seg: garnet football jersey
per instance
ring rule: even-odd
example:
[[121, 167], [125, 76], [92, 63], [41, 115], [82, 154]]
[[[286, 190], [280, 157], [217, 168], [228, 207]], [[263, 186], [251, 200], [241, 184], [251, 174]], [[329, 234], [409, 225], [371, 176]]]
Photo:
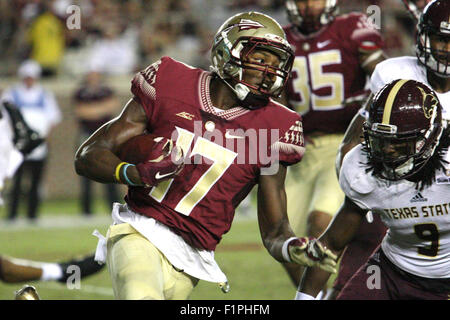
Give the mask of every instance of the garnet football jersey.
[[[409, 79], [421, 82], [427, 85], [431, 88], [427, 78], [427, 71], [426, 67], [419, 63], [417, 57], [405, 56], [403, 57], [390, 58], [378, 64], [377, 65], [370, 79], [370, 90], [375, 94], [385, 85], [394, 80], [401, 79]], [[450, 121], [450, 90], [444, 93], [436, 92], [442, 106], [442, 116], [443, 120]]]
[[351, 99], [359, 99], [367, 94], [365, 88], [367, 77], [359, 62], [359, 49], [374, 50], [381, 48], [383, 44], [380, 34], [368, 23], [365, 15], [358, 13], [352, 13], [337, 17], [334, 21], [315, 34], [308, 36], [302, 35], [294, 25], [289, 25], [284, 28], [289, 42], [294, 48], [296, 55], [292, 71], [292, 76], [288, 82], [287, 91], [290, 107], [301, 114], [304, 120], [303, 124], [305, 135], [317, 130], [331, 133], [344, 132], [354, 115], [360, 107], [357, 103], [350, 103]]
[[343, 191], [351, 199], [362, 209], [370, 210], [375, 214], [379, 214], [384, 224], [389, 228], [381, 244], [383, 251], [390, 261], [403, 270], [415, 275], [426, 278], [450, 278], [450, 166], [447, 164], [447, 171], [438, 171], [435, 182], [430, 186], [420, 191], [415, 188], [415, 183], [407, 180], [390, 181], [376, 177], [366, 171], [367, 158], [362, 149], [362, 145], [358, 145], [349, 152], [344, 158], [339, 180]]
[[170, 180], [162, 182], [154, 188], [130, 187], [125, 201], [134, 211], [162, 222], [185, 239], [187, 243], [199, 248], [214, 250], [222, 235], [229, 230], [237, 206], [246, 197], [258, 180], [260, 174], [274, 174], [279, 162], [288, 165], [294, 164], [301, 160], [304, 150], [301, 116], [285, 107], [271, 100], [267, 106], [253, 111], [240, 107], [224, 110], [220, 110], [214, 107], [210, 99], [210, 82], [213, 74], [191, 67], [167, 57], [163, 58], [136, 75], [132, 81], [132, 92], [140, 101], [147, 115], [149, 132], [174, 140], [183, 150], [186, 157], [186, 164], [180, 175]]

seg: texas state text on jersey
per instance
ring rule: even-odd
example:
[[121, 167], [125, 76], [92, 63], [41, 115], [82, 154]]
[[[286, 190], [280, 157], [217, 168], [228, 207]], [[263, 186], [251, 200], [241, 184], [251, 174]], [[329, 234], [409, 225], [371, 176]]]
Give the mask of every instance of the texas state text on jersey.
[[125, 200], [134, 211], [160, 221], [168, 226], [193, 246], [204, 249], [213, 250], [222, 237], [230, 228], [235, 209], [258, 181], [260, 174], [275, 174], [279, 162], [289, 166], [300, 161], [304, 151], [301, 116], [272, 100], [266, 107], [252, 111], [239, 107], [224, 111], [214, 107], [210, 99], [209, 85], [213, 74], [191, 67], [167, 57], [163, 58], [137, 74], [132, 81], [132, 92], [139, 100], [147, 115], [149, 132], [172, 139], [182, 148], [186, 157], [186, 164], [180, 175], [151, 189], [130, 187]]
[[316, 33], [308, 37], [303, 36], [293, 24], [284, 27], [289, 42], [294, 48], [296, 57], [293, 65], [292, 76], [287, 87], [289, 102], [292, 109], [302, 114], [304, 121], [304, 131], [306, 135], [315, 130], [326, 132], [344, 132], [356, 112], [360, 106], [355, 103], [351, 104], [351, 99], [360, 99], [367, 94], [365, 90], [366, 74], [360, 66], [359, 55], [359, 50], [377, 50], [383, 46], [382, 38], [377, 30], [370, 26], [365, 15], [358, 13], [352, 13], [337, 17], [333, 22]]

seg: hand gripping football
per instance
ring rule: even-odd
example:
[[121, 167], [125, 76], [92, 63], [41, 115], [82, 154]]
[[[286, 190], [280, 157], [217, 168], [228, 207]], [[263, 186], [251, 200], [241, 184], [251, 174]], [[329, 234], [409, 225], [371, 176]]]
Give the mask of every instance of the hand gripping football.
[[135, 164], [143, 183], [148, 187], [157, 185], [160, 181], [172, 178], [182, 170], [184, 164], [182, 148], [176, 146], [172, 140], [152, 134], [144, 134], [132, 138], [125, 142], [120, 148], [118, 152], [118, 157], [123, 161], [130, 163]]

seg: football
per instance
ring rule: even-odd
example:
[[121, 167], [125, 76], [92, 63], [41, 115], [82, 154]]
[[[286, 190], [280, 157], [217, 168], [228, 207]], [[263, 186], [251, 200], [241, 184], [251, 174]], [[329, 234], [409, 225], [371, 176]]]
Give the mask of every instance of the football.
[[[135, 164], [141, 163], [147, 160], [154, 159], [158, 158], [171, 149], [171, 140], [151, 134], [144, 134], [133, 137], [121, 145], [117, 153], [118, 157], [123, 161], [130, 163]], [[166, 140], [166, 143], [160, 144], [163, 140]], [[157, 148], [154, 147], [159, 144]]]

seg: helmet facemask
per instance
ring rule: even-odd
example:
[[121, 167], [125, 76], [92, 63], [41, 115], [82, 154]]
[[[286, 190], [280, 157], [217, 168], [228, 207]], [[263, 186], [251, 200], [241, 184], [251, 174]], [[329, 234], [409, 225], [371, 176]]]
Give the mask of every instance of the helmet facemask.
[[441, 50], [433, 48], [431, 41], [437, 41], [438, 38], [440, 38], [442, 42], [446, 42], [450, 41], [450, 28], [448, 34], [446, 35], [437, 32], [433, 30], [432, 31], [430, 27], [426, 27], [418, 33], [417, 48], [417, 55], [419, 60], [423, 64], [437, 75], [444, 78], [450, 77], [450, 51], [445, 50]]
[[364, 137], [369, 159], [373, 166], [379, 168], [379, 174], [383, 179], [396, 181], [407, 178], [412, 176], [421, 170], [434, 153], [442, 133], [442, 125], [436, 118], [436, 112], [434, 112], [430, 121], [431, 125], [429, 129], [415, 130], [408, 132], [403, 132], [399, 133], [396, 125], [377, 123], [370, 123], [370, 120], [364, 124]]
[[[293, 55], [286, 51], [286, 48], [282, 44], [265, 39], [255, 38], [244, 38], [233, 46], [232, 51], [241, 46], [243, 46], [236, 51], [240, 51], [240, 59], [231, 58], [229, 63], [235, 67], [238, 71], [234, 76], [229, 75], [238, 83], [257, 91], [259, 94], [274, 97], [279, 97], [289, 77], [290, 72], [293, 60]], [[249, 62], [249, 56], [257, 50], [267, 51], [278, 56], [280, 62], [278, 66], [270, 66], [266, 64], [253, 61]], [[255, 70], [263, 73], [261, 83], [258, 85], [253, 85], [244, 81], [244, 74], [247, 70]]]
[[324, 26], [330, 23], [334, 18], [337, 13], [338, 9], [337, 4], [337, 0], [326, 0], [325, 5], [323, 10], [317, 17], [314, 21], [308, 19], [308, 6], [303, 16], [299, 11], [295, 0], [286, 0], [285, 5], [289, 21], [293, 24], [299, 28], [299, 30], [306, 34], [310, 34], [315, 32], [319, 30]]
[[450, 40], [450, 24], [448, 12], [449, 8], [448, 3], [438, 1], [429, 3], [420, 17], [419, 22], [417, 27], [418, 29], [416, 45], [416, 54], [419, 61], [428, 69], [438, 76], [446, 78], [450, 77], [450, 51], [448, 48], [448, 43]]
[[[375, 124], [370, 127], [366, 123], [364, 133], [366, 146], [369, 152], [370, 161], [376, 166], [381, 167], [380, 175], [387, 180], [398, 180], [409, 177], [420, 170], [424, 166], [434, 150], [434, 146], [426, 146], [426, 139], [424, 135], [415, 133], [397, 134], [393, 134], [385, 132], [386, 128], [379, 129], [387, 125]], [[387, 127], [395, 127], [388, 124]]]
[[[235, 93], [239, 100], [243, 101], [244, 106], [252, 108], [253, 103], [257, 107], [267, 104], [269, 97], [280, 97], [290, 75], [294, 58], [294, 54], [287, 40], [281, 27], [273, 27], [274, 20], [270, 28], [279, 34], [261, 31], [258, 35], [247, 30], [267, 28], [262, 24], [256, 21], [240, 19], [240, 23], [233, 24], [226, 27], [216, 35], [212, 50], [212, 63], [211, 70], [219, 76]], [[266, 51], [276, 55], [279, 61], [278, 66], [269, 65], [262, 62], [253, 61], [249, 61], [248, 57], [257, 50]], [[245, 81], [245, 73], [248, 69], [262, 72], [262, 81], [257, 85], [249, 83]], [[264, 19], [272, 19], [259, 13]], [[240, 33], [244, 35], [241, 36], [235, 36]], [[243, 31], [240, 28], [248, 28]], [[228, 35], [233, 32], [231, 37]]]

